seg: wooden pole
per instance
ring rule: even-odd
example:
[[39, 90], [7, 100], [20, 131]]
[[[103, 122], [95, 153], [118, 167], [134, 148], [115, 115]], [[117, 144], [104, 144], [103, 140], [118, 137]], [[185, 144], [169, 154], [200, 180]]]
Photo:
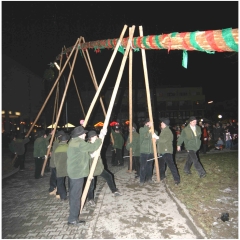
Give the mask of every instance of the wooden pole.
[[99, 94], [102, 89], [102, 87], [105, 81], [111, 66], [120, 45], [120, 43], [123, 37], [127, 27], [125, 24], [121, 34], [117, 44], [113, 52], [112, 56], [106, 69], [104, 74], [97, 91], [94, 97], [90, 106], [87, 114], [84, 121], [83, 127], [87, 126], [86, 125], [86, 122], [88, 122], [89, 118], [90, 115], [98, 97], [99, 97]]
[[[73, 65], [70, 71], [67, 83], [66, 84], [66, 85], [62, 99], [59, 109], [58, 114], [56, 121], [56, 124], [54, 128], [53, 134], [52, 134], [49, 146], [46, 157], [44, 161], [41, 173], [42, 177], [44, 174], [44, 172], [48, 157], [48, 156], [50, 152], [54, 136], [54, 134], [56, 130], [61, 113], [64, 102], [66, 95], [67, 91], [70, 81], [73, 70], [76, 60], [76, 58], [78, 53], [78, 49], [76, 46], [75, 57], [74, 55]], [[79, 38], [77, 41], [78, 44], [79, 40]]]
[[[107, 131], [107, 127], [109, 123], [110, 116], [112, 112], [113, 107], [119, 87], [121, 79], [125, 65], [129, 51], [130, 47], [130, 41], [125, 51], [120, 68], [119, 72], [114, 89], [112, 95], [107, 113], [104, 123], [103, 129], [106, 129]], [[97, 151], [95, 152], [97, 152], [92, 164], [89, 175], [87, 179], [86, 185], [83, 192], [81, 200], [81, 205], [80, 214], [84, 205], [89, 188], [97, 162], [98, 158], [100, 155], [102, 144], [101, 145]], [[132, 39], [135, 28], [133, 25], [130, 37], [130, 39]], [[102, 141], [103, 143], [104, 139], [104, 137]]]
[[[84, 55], [85, 61], [86, 63], [91, 77], [93, 82], [94, 88], [95, 86], [96, 92], [98, 89], [98, 85], [95, 74], [93, 68], [89, 54], [87, 48], [85, 51], [81, 51], [83, 52], [83, 57]], [[100, 103], [102, 107], [105, 118], [106, 116], [106, 112], [104, 104], [101, 95], [100, 97]], [[113, 138], [112, 134], [110, 136], [113, 143]], [[84, 43], [85, 41], [84, 37], [83, 39], [82, 37], [83, 41]], [[85, 52], [86, 50], [86, 54], [85, 56]], [[87, 124], [87, 123], [88, 122], [84, 123]], [[87, 58], [86, 56], [87, 54]]]
[[[130, 48], [129, 55], [129, 136], [130, 144], [132, 141], [132, 58], [133, 60], [132, 48]], [[129, 172], [132, 172], [132, 148], [130, 148], [129, 154], [130, 158], [129, 159]], [[129, 28], [129, 36], [130, 34], [131, 28]]]
[[[145, 82], [147, 98], [148, 108], [150, 122], [152, 122], [153, 123], [152, 111], [151, 102], [150, 92], [149, 85], [148, 76], [147, 65], [146, 60], [145, 49], [141, 49], [142, 57], [143, 66]], [[157, 152], [156, 147], [156, 143], [153, 138], [152, 140], [153, 148], [155, 161], [155, 165], [157, 177], [157, 181], [160, 182], [159, 166], [158, 163]], [[143, 31], [142, 26], [139, 26], [139, 30], [141, 38], [143, 35]], [[151, 127], [151, 131], [153, 135], [154, 132], [154, 124]]]
[[59, 85], [59, 82], [58, 82], [56, 90], [55, 100], [54, 104], [54, 108], [52, 120], [52, 127], [54, 122], [54, 116], [56, 112], [57, 114], [57, 109], [56, 111], [57, 107], [57, 105], [58, 91], [59, 87], [58, 89]]
[[73, 48], [72, 49], [71, 53], [70, 53], [69, 57], [65, 63], [65, 64], [58, 77], [56, 80], [45, 101], [36, 118], [34, 122], [30, 128], [27, 134], [25, 135], [28, 137], [32, 130], [32, 129], [35, 125], [45, 106], [51, 95], [59, 80], [66, 66], [66, 65], [70, 58], [72, 54], [74, 49], [77, 48], [78, 40], [77, 41]]
[[[74, 83], [76, 89], [80, 104], [82, 111], [84, 115], [84, 118], [86, 114], [85, 113], [83, 105], [81, 99], [78, 89], [75, 79], [74, 75], [72, 75]], [[69, 66], [71, 70], [71, 65], [69, 61]], [[64, 48], [65, 49], [66, 49], [65, 45]]]

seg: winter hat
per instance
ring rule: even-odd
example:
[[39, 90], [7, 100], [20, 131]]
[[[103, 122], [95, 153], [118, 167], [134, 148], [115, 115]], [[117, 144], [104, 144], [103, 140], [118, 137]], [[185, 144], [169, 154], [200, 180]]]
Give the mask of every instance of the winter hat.
[[64, 134], [62, 135], [61, 135], [60, 139], [59, 137], [60, 141], [68, 141], [70, 137], [69, 134]]
[[161, 119], [160, 120], [160, 121], [167, 125], [168, 127], [170, 123], [170, 120], [167, 118], [163, 118]]
[[196, 120], [197, 120], [195, 116], [191, 116], [189, 119], [189, 122]]
[[88, 132], [88, 139], [90, 139], [92, 137], [97, 136], [97, 135], [96, 131], [92, 130]]
[[148, 118], [146, 118], [144, 122], [144, 124], [145, 124], [151, 120]]
[[83, 134], [89, 132], [87, 130], [83, 130], [85, 129], [81, 126], [77, 126], [79, 127], [74, 128], [72, 132], [71, 133], [71, 137], [74, 138], [79, 136]]
[[55, 135], [55, 137], [59, 137], [59, 136], [64, 134], [66, 133], [62, 130], [58, 131], [57, 131]]

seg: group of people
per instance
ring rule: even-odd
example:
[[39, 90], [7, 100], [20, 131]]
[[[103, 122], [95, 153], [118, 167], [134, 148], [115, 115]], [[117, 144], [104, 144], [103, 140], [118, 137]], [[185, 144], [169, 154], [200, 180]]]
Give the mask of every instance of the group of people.
[[[80, 208], [80, 201], [82, 194], [85, 180], [89, 175], [93, 161], [98, 154], [97, 161], [87, 196], [88, 204], [94, 207], [94, 192], [95, 180], [97, 176], [102, 176], [106, 181], [114, 196], [120, 196], [121, 192], [117, 189], [112, 173], [105, 169], [99, 152], [98, 150], [103, 143], [104, 138], [107, 133], [107, 129], [101, 129], [99, 136], [96, 131], [86, 131], [82, 125], [74, 128], [70, 135], [62, 131], [55, 132], [53, 131], [47, 136], [43, 130], [38, 131], [34, 143], [34, 149], [33, 153], [35, 164], [35, 180], [43, 177], [41, 173], [48, 149], [51, 148], [50, 153], [49, 162], [51, 170], [49, 194], [55, 196], [63, 201], [69, 200], [69, 204], [70, 208], [68, 220], [68, 225], [75, 225], [84, 224], [84, 221], [79, 220]], [[148, 119], [144, 120], [144, 126], [140, 127], [138, 134], [137, 130], [137, 126], [134, 122], [132, 125], [132, 139], [128, 136], [126, 143], [121, 133], [121, 129], [119, 125], [114, 126], [111, 130], [113, 140], [112, 144], [113, 148], [112, 161], [112, 166], [124, 166], [124, 159], [121, 152], [125, 144], [127, 150], [132, 150], [132, 168], [136, 173], [136, 178], [139, 178], [139, 185], [142, 186], [153, 183], [154, 150], [153, 149], [155, 143], [156, 145], [158, 163], [161, 181], [165, 181], [166, 166], [168, 166], [171, 172], [176, 185], [180, 184], [180, 176], [173, 158], [173, 154], [175, 146], [174, 141], [174, 135], [170, 127], [170, 120], [164, 117], [161, 121], [160, 135], [153, 128], [153, 122]], [[202, 145], [202, 141], [206, 141], [210, 139], [206, 133], [210, 132], [206, 125], [202, 126], [197, 125], [197, 118], [193, 116], [189, 118], [189, 124], [181, 129], [176, 141], [177, 151], [181, 151], [183, 143], [187, 153], [187, 160], [184, 167], [185, 174], [191, 174], [190, 168], [193, 164], [200, 178], [206, 177], [206, 173], [197, 156], [197, 152]], [[25, 145], [30, 139], [26, 136], [19, 135], [11, 142], [10, 146], [13, 153], [17, 156], [16, 167], [20, 166], [20, 170], [24, 170], [24, 163]], [[51, 147], [49, 141], [53, 134], [56, 137]], [[66, 182], [68, 183], [69, 198], [67, 193]], [[215, 137], [217, 133], [215, 129]]]
[[[80, 209], [80, 201], [82, 194], [85, 180], [89, 175], [94, 158], [97, 154], [97, 151], [102, 143], [107, 131], [103, 129], [100, 132], [99, 137], [95, 131], [86, 131], [83, 126], [79, 126], [74, 128], [70, 135], [61, 130], [55, 133], [55, 140], [52, 145], [52, 147], [49, 144], [49, 140], [54, 133], [54, 130], [47, 136], [44, 131], [40, 131], [37, 133], [37, 137], [34, 143], [35, 173], [35, 178], [38, 179], [42, 177], [41, 174], [43, 162], [46, 158], [47, 149], [51, 147], [50, 156], [50, 166], [51, 170], [49, 194], [55, 196], [63, 201], [69, 200], [69, 204], [70, 208], [68, 220], [68, 225], [77, 225], [86, 223], [79, 219]], [[121, 196], [121, 192], [116, 187], [114, 180], [113, 174], [104, 168], [100, 154], [99, 154], [96, 165], [87, 195], [87, 203], [91, 206], [95, 205], [94, 198], [95, 176], [102, 176], [106, 181], [114, 196]], [[67, 191], [66, 182], [68, 183], [69, 198], [67, 195]]]
[[[161, 181], [165, 181], [166, 176], [165, 175], [166, 165], [169, 167], [176, 185], [180, 184], [180, 176], [173, 158], [174, 146], [174, 135], [169, 126], [171, 121], [167, 118], [163, 118], [161, 121], [161, 130], [158, 136], [156, 129], [152, 135], [151, 129], [154, 123], [147, 119], [144, 122], [144, 126], [139, 128], [139, 134], [137, 131], [137, 127], [135, 123], [132, 124], [132, 141], [129, 136], [126, 143], [126, 149], [128, 150], [132, 149], [132, 169], [135, 170], [136, 178], [140, 178], [139, 184], [141, 186], [152, 183], [154, 155], [153, 144], [156, 144], [158, 162]], [[177, 151], [181, 151], [183, 143], [186, 150], [187, 150], [188, 156], [186, 163], [184, 167], [184, 172], [187, 174], [191, 174], [190, 168], [193, 164], [200, 178], [206, 177], [206, 173], [198, 158], [197, 153], [201, 146], [202, 132], [201, 128], [197, 124], [197, 118], [193, 116], [189, 118], [189, 124], [182, 129], [177, 139]], [[121, 152], [123, 144], [118, 126], [114, 128], [115, 132], [112, 130], [114, 141], [113, 145], [114, 149], [113, 158], [113, 166], [116, 166], [117, 161], [121, 165], [122, 158]]]

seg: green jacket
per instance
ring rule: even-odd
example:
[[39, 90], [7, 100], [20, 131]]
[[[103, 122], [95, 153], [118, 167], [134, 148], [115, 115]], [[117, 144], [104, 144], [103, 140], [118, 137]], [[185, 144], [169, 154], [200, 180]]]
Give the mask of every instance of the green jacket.
[[30, 141], [29, 138], [24, 138], [26, 139], [17, 139], [14, 141], [13, 142], [13, 147], [12, 145], [14, 152], [15, 153], [18, 155], [23, 155], [25, 152], [25, 144], [29, 142]]
[[[94, 172], [93, 176], [97, 176], [101, 174], [103, 172], [104, 168], [104, 167], [101, 156], [99, 156], [97, 162]], [[94, 158], [91, 158], [90, 161], [90, 168], [91, 168]]]
[[182, 130], [180, 137], [179, 135], [179, 137], [177, 141], [177, 146], [181, 146], [184, 141], [184, 145], [186, 149], [187, 150], [191, 150], [198, 151], [201, 145], [201, 129], [197, 124], [196, 127], [196, 135], [198, 136], [195, 136], [189, 124]]
[[138, 134], [135, 130], [133, 133], [132, 131], [132, 141], [130, 144], [130, 134], [127, 140], [126, 149], [129, 150], [131, 149], [129, 148], [132, 148], [132, 152], [133, 156], [140, 156], [140, 147], [139, 138], [140, 140], [139, 132]]
[[116, 148], [118, 149], [122, 149], [124, 144], [124, 139], [121, 133], [117, 133], [111, 129], [112, 134], [114, 141], [113, 148], [116, 149]]
[[49, 140], [51, 137], [50, 133], [46, 138], [42, 137], [37, 138], [34, 142], [34, 147], [33, 156], [36, 157], [44, 157], [47, 153], [47, 148], [49, 144]]
[[59, 140], [57, 138], [53, 143], [52, 148], [50, 162], [50, 166], [51, 168], [55, 168], [56, 167], [55, 163], [55, 159], [53, 158], [55, 158], [55, 154], [54, 153], [59, 144]]
[[63, 177], [68, 176], [67, 169], [67, 154], [68, 144], [65, 142], [59, 142], [55, 150], [52, 154], [54, 160], [54, 164], [56, 168], [56, 171], [57, 177]]
[[90, 143], [78, 137], [74, 138], [72, 138], [69, 142], [69, 146], [67, 150], [67, 172], [69, 177], [73, 179], [76, 179], [86, 177], [89, 175], [90, 158], [90, 152], [96, 151], [100, 146], [102, 142], [102, 140], [101, 139], [97, 139], [94, 143]]
[[143, 128], [142, 126], [139, 130], [140, 140], [140, 153], [147, 153], [145, 154], [153, 153], [153, 147], [152, 138], [152, 134], [149, 130], [151, 129], [147, 126], [145, 124]]
[[170, 130], [168, 126], [165, 127], [165, 128], [161, 130], [161, 132], [159, 136], [159, 139], [155, 142], [157, 142], [157, 151], [158, 153], [164, 155], [162, 154], [168, 153], [172, 154], [173, 152], [173, 134], [171, 130]]

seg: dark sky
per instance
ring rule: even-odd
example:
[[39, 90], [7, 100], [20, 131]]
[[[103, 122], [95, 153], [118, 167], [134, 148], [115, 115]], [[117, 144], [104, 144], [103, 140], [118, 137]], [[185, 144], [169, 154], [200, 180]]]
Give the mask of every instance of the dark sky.
[[[5, 2], [2, 5], [2, 52], [8, 55], [37, 74], [42, 77], [50, 62], [53, 62], [64, 46], [69, 47], [75, 44], [78, 37], [83, 36], [86, 42], [105, 39], [118, 38], [125, 24], [129, 26], [136, 25], [134, 37], [139, 35], [138, 27], [142, 25], [144, 36], [176, 32], [187, 32], [211, 30], [220, 30], [226, 28], [238, 28], [238, 1], [204, 1], [180, 2], [168, 1], [164, 2], [156, 1], [148, 1], [118, 2], [114, 1], [98, 2], [71, 1], [65, 2], [57, 1], [51, 2], [45, 1]], [[228, 100], [238, 96], [238, 53], [230, 52], [210, 54], [204, 52], [192, 51], [188, 53], [188, 69], [183, 69], [182, 64], [182, 51], [174, 50], [169, 53], [165, 50], [146, 50], [150, 88], [153, 81], [159, 86], [178, 85], [184, 87], [202, 87], [207, 101], [211, 100], [216, 101]], [[97, 80], [101, 80], [113, 51], [105, 49], [97, 55], [93, 50], [89, 50]], [[143, 81], [141, 52], [133, 53], [134, 60], [133, 73], [133, 80]], [[110, 79], [107, 85], [114, 85], [120, 66], [114, 65], [109, 73]], [[86, 71], [78, 74], [91, 84], [91, 78], [84, 75]], [[115, 62], [121, 63], [122, 56], [119, 52]], [[123, 83], [127, 81], [128, 72], [124, 70]], [[129, 36], [127, 31], [125, 37]]]

